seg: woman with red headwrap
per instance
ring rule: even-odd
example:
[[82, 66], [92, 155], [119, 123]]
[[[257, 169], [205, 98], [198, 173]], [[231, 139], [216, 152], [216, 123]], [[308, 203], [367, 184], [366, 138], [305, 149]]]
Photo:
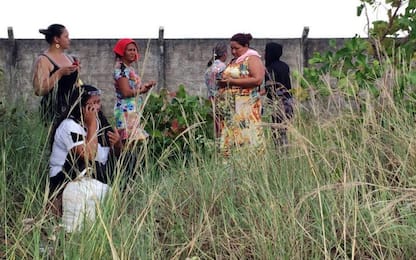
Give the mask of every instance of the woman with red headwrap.
[[116, 91], [116, 102], [114, 108], [114, 113], [116, 122], [116, 126], [123, 142], [132, 141], [143, 140], [148, 137], [148, 133], [140, 126], [140, 113], [143, 103], [143, 99], [141, 95], [147, 92], [157, 83], [153, 80], [146, 83], [141, 83], [141, 78], [137, 75], [132, 66], [132, 64], [138, 60], [140, 56], [138, 50], [138, 46], [134, 40], [130, 39], [120, 39], [116, 44], [113, 49], [116, 56], [116, 62], [113, 74], [115, 91]]

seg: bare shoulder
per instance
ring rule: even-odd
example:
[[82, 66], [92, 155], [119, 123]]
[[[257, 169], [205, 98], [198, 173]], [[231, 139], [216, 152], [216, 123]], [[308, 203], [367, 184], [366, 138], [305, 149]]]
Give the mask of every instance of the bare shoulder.
[[53, 69], [53, 64], [51, 62], [46, 56], [42, 55], [38, 55], [35, 61], [35, 66], [38, 67]]
[[255, 55], [251, 55], [250, 57], [249, 55], [249, 60], [255, 61], [258, 62], [262, 62], [261, 57]]
[[254, 67], [263, 68], [264, 66], [262, 61], [260, 57], [253, 55], [251, 56], [249, 56], [248, 61], [250, 67]]

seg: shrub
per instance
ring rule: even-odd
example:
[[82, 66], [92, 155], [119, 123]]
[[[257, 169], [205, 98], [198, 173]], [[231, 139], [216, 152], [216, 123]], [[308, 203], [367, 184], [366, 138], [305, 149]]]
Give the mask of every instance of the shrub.
[[[213, 117], [211, 111], [211, 105], [208, 99], [196, 96], [191, 96], [187, 94], [183, 85], [179, 85], [179, 91], [170, 93], [165, 89], [158, 94], [151, 94], [144, 109], [144, 114], [146, 118], [146, 123], [145, 128], [150, 134], [152, 138], [151, 144], [154, 155], [158, 157], [168, 148], [180, 153], [189, 155], [192, 149], [191, 145], [199, 144], [199, 148], [203, 148], [208, 139], [213, 139]], [[194, 141], [190, 142], [191, 137]]]

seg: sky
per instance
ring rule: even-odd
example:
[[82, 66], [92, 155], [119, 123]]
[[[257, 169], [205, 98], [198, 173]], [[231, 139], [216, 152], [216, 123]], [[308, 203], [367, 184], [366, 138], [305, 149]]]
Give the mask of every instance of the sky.
[[300, 38], [304, 27], [309, 27], [309, 38], [335, 38], [352, 37], [356, 35], [366, 37], [366, 20], [364, 16], [357, 17], [356, 10], [360, 0], [237, 0], [210, 0], [206, 1], [192, 0], [74, 0], [68, 1], [46, 0], [2, 0], [0, 6], [1, 10], [0, 21], [0, 38], [8, 38], [8, 27], [13, 27], [14, 39], [35, 39], [44, 38], [38, 29], [46, 29], [50, 24], [57, 23], [63, 24], [68, 30], [71, 39], [108, 38], [158, 38], [159, 28], [164, 27], [164, 38], [229, 38], [236, 33], [251, 33], [254, 38]]

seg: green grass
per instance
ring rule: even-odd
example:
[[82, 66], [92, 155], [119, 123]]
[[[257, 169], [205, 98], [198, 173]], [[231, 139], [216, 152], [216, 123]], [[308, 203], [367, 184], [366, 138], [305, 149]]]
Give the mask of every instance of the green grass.
[[262, 154], [235, 153], [227, 163], [214, 153], [213, 144], [204, 150], [198, 149], [198, 143], [192, 139], [192, 131], [186, 135], [194, 153], [183, 155], [172, 150], [170, 156], [153, 158], [145, 146], [139, 153], [146, 162], [137, 169], [139, 174], [129, 182], [125, 190], [120, 189], [122, 170], [107, 200], [99, 207], [96, 222], [85, 226], [81, 232], [66, 234], [57, 221], [45, 215], [48, 148], [46, 143], [49, 129], [40, 124], [35, 114], [17, 109], [3, 107], [0, 119], [0, 193], [1, 197], [0, 216], [0, 258], [15, 259], [63, 258], [72, 259], [184, 259], [188, 258], [217, 259], [408, 259], [416, 255], [415, 176], [416, 157], [414, 117], [396, 103], [380, 103], [376, 100], [365, 99], [357, 101], [366, 107], [364, 111], [335, 106], [327, 110], [325, 101], [318, 100], [307, 108], [297, 105], [294, 119], [289, 128], [289, 148], [287, 153], [276, 152], [271, 146]]

